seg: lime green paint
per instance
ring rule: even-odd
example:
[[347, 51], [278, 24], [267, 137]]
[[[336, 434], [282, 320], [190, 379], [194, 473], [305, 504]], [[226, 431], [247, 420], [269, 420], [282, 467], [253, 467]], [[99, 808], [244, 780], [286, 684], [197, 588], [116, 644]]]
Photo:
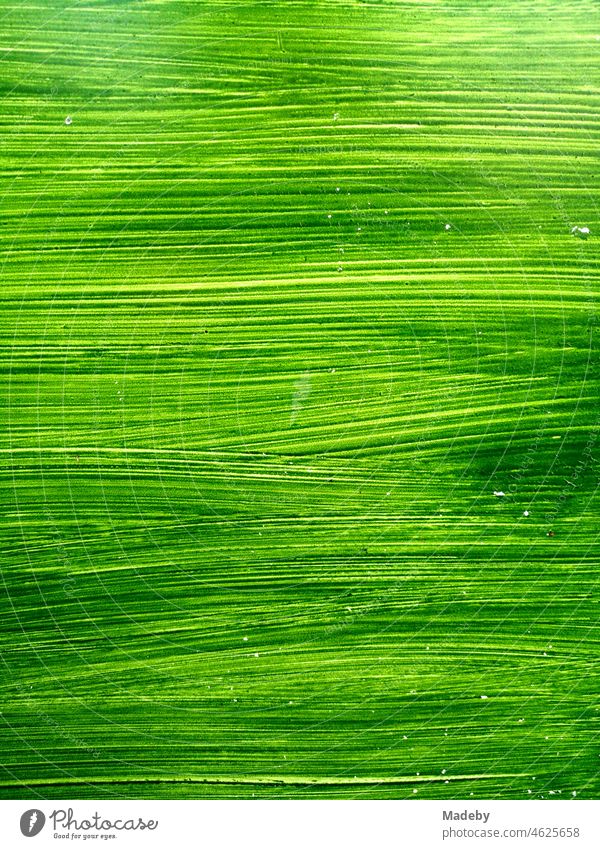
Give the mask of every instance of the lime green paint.
[[[600, 19], [595, 2], [514, 2], [167, 2], [9, 3], [0, 4], [0, 252], [5, 404], [0, 462], [3, 481], [0, 796], [6, 798], [470, 798], [594, 797], [598, 792], [598, 349], [597, 345]], [[570, 233], [575, 226], [591, 228], [588, 240]]]

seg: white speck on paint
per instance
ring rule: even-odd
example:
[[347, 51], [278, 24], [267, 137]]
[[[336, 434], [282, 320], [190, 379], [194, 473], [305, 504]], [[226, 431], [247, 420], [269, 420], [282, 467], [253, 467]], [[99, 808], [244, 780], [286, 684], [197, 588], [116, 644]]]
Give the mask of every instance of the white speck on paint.
[[586, 239], [590, 234], [590, 230], [587, 226], [581, 227], [576, 226], [571, 229], [571, 234], [572, 234], [582, 239]]
[[333, 121], [337, 121], [339, 118], [339, 112], [335, 112], [333, 115]]
[[336, 187], [336, 192], [340, 192], [340, 187]]
[[255, 652], [254, 655], [255, 658], [258, 658], [259, 657], [259, 653], [257, 652]]
[[479, 697], [483, 700], [487, 700], [488, 698], [488, 696], [486, 695], [482, 695]]
[[492, 493], [497, 497], [505, 497], [505, 493], [502, 491], [496, 491], [496, 490]]
[[441, 772], [441, 774], [445, 775], [447, 771], [448, 770], [444, 769]]
[[448, 223], [444, 226], [445, 231], [449, 231], [451, 229], [451, 225]]
[[71, 116], [67, 116], [65, 119], [64, 123], [68, 126], [72, 124], [72, 118]]
[[333, 217], [331, 216], [333, 215], [329, 214], [327, 215], [328, 219], [330, 219]]
[[243, 639], [243, 641], [248, 641], [248, 637], [246, 636], [244, 636]]
[[531, 513], [527, 510], [526, 509], [523, 513], [523, 516], [528, 517], [530, 514]]
[[413, 789], [413, 794], [415, 794], [419, 791], [417, 789]]
[[572, 793], [572, 797], [573, 795], [574, 797], [577, 795], [577, 791], [573, 791]]

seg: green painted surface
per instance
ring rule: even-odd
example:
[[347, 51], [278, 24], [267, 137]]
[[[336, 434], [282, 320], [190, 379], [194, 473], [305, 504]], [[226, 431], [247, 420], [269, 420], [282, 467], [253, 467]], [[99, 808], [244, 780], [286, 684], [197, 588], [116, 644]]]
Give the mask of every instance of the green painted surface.
[[[541, 798], [598, 795], [598, 459], [600, 455], [597, 353], [600, 14], [594, 2], [288, 2], [3, 3], [0, 12], [0, 218], [3, 405], [0, 797]], [[570, 234], [573, 226], [590, 227], [588, 240]]]

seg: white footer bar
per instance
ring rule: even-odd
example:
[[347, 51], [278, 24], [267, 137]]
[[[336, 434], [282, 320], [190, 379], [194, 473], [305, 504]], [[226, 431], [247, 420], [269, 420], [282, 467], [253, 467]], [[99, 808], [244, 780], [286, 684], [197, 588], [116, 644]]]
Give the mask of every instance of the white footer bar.
[[209, 849], [335, 849], [434, 849], [445, 847], [524, 849], [564, 849], [598, 849], [600, 845], [600, 802], [573, 799], [549, 801], [470, 801], [283, 801], [271, 800], [227, 801], [42, 801], [38, 800], [0, 801], [0, 846], [4, 848], [78, 845], [178, 849], [205, 847]]

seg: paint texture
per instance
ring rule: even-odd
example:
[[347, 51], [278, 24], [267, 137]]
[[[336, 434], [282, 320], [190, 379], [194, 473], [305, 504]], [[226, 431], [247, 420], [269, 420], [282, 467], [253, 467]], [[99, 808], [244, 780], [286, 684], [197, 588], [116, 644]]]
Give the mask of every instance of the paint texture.
[[0, 240], [2, 349], [2, 512], [0, 798], [594, 798], [598, 792], [598, 474], [600, 409], [598, 376], [600, 15], [594, 2], [349, 2], [147, 2], [21, 3], [0, 4]]

